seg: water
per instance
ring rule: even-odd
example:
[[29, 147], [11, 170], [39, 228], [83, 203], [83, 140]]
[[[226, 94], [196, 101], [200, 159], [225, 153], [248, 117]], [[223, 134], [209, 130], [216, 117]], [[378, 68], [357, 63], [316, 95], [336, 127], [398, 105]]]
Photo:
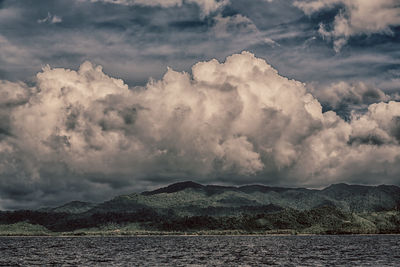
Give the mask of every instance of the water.
[[400, 236], [392, 235], [372, 235], [370, 236], [160, 236], [138, 237], [0, 237], [0, 266], [136, 266], [269, 266], [273, 265], [296, 266], [400, 266]]

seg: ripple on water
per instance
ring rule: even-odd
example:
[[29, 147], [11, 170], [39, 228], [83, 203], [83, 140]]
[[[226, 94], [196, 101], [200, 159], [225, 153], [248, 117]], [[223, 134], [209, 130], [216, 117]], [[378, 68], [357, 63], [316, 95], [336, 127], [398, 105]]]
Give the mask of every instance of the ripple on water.
[[238, 266], [271, 266], [276, 265], [299, 266], [354, 265], [361, 266], [396, 266], [400, 258], [400, 236], [394, 235], [373, 235], [369, 236], [160, 236], [138, 237], [0, 237], [0, 266], [19, 265], [26, 266], [39, 265], [88, 266], [141, 266], [145, 265], [160, 266], [215, 266], [219, 265]]

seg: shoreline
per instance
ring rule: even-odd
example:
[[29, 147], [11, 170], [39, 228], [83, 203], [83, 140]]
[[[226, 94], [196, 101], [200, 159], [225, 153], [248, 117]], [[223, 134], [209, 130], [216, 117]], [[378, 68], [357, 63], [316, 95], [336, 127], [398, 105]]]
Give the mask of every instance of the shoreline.
[[195, 234], [178, 234], [174, 233], [168, 234], [157, 233], [145, 234], [141, 234], [136, 234], [46, 234], [40, 235], [36, 234], [30, 235], [31, 234], [23, 235], [19, 234], [13, 235], [6, 235], [0, 234], [0, 238], [9, 237], [21, 238], [24, 237], [50, 237], [48, 238], [57, 237], [69, 237], [67, 238], [75, 237], [79, 238], [80, 237], [197, 237], [206, 236], [211, 237], [228, 236], [233, 237], [238, 236], [245, 237], [260, 236], [258, 237], [266, 236], [264, 237], [271, 236], [297, 236], [301, 237], [314, 236], [380, 236], [391, 235], [396, 236], [400, 235], [400, 233], [357, 233], [335, 234], [314, 234], [310, 233], [288, 234], [271, 234], [264, 234], [260, 233], [250, 234]]

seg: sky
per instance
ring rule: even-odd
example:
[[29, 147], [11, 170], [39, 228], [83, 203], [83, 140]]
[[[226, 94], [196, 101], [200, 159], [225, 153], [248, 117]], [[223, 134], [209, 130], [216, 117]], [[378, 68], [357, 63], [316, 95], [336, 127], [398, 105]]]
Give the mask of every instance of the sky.
[[86, 0], [0, 0], [0, 209], [36, 208], [57, 205], [73, 200], [101, 202], [116, 195], [153, 189], [178, 181], [191, 180], [205, 184], [241, 185], [258, 183], [267, 185], [318, 188], [341, 182], [361, 184], [400, 184], [400, 3], [395, 0]]

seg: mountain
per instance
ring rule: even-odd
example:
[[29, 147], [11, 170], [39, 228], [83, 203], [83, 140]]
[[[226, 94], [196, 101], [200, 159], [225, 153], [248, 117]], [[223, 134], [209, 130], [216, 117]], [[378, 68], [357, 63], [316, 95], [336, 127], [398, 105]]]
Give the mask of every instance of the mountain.
[[88, 202], [77, 201], [74, 201], [70, 202], [58, 207], [48, 209], [46, 210], [50, 212], [67, 213], [72, 213], [77, 214], [85, 212], [90, 210], [96, 206], [97, 206], [97, 204]]
[[190, 188], [198, 189], [202, 189], [205, 187], [202, 185], [191, 181], [187, 181], [185, 182], [181, 182], [172, 184], [166, 187], [160, 188], [153, 191], [150, 191], [142, 192], [142, 195], [146, 195], [146, 196], [150, 195], [154, 195], [164, 193], [172, 193], [184, 190]]
[[319, 192], [320, 195], [333, 200], [341, 208], [355, 212], [361, 212], [382, 211], [387, 210], [400, 209], [400, 187], [389, 185], [370, 186], [356, 185], [350, 185], [342, 183], [332, 185], [324, 189]]
[[43, 226], [51, 232], [90, 231], [107, 231], [124, 229], [128, 231], [160, 231], [164, 232], [212, 230], [231, 231], [231, 230], [248, 232], [270, 231], [290, 229], [296, 232], [309, 233], [400, 233], [400, 187], [390, 185], [368, 186], [361, 185], [335, 184], [320, 190], [301, 188], [273, 187], [262, 185], [231, 186], [203, 185], [189, 181], [169, 185], [155, 190], [119, 196], [99, 204], [76, 201], [70, 202], [58, 207], [31, 211], [0, 212], [0, 226], [5, 225], [2, 229], [16, 229], [22, 224], [27, 229], [38, 229]]
[[240, 213], [252, 213], [270, 209], [275, 210], [279, 208], [291, 208], [297, 210], [306, 210], [326, 206], [336, 207], [347, 212], [371, 212], [400, 209], [400, 187], [383, 185], [377, 186], [370, 186], [335, 184], [321, 190], [316, 190], [301, 188], [270, 187], [262, 185], [248, 185], [239, 187], [211, 185], [203, 185], [190, 181], [174, 184], [151, 191], [120, 196], [100, 204], [89, 211], [92, 212], [126, 211], [134, 212], [144, 208], [151, 209], [162, 214], [171, 212], [179, 216], [209, 215], [216, 216], [236, 215]]

